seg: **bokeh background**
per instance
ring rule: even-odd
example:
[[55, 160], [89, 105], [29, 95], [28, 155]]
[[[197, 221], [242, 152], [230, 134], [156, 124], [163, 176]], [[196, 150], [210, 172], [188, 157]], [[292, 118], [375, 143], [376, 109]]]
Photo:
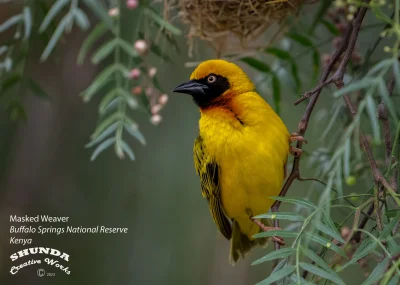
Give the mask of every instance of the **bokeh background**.
[[[228, 262], [229, 244], [217, 231], [210, 216], [206, 200], [201, 197], [199, 181], [193, 168], [192, 147], [198, 132], [199, 111], [188, 96], [169, 93], [169, 102], [162, 111], [163, 121], [159, 126], [152, 125], [147, 114], [137, 112], [134, 117], [147, 141], [146, 147], [130, 138], [137, 159], [133, 162], [118, 159], [111, 148], [90, 163], [91, 150], [84, 148], [98, 120], [97, 108], [100, 96], [85, 105], [78, 94], [87, 87], [100, 69], [87, 62], [81, 67], [76, 64], [77, 53], [86, 34], [75, 27], [58, 46], [52, 58], [43, 64], [38, 61], [43, 48], [43, 42], [32, 42], [25, 72], [38, 82], [49, 95], [48, 100], [21, 93], [28, 120], [11, 121], [6, 110], [0, 109], [0, 284], [14, 285], [25, 284], [181, 284], [253, 284], [266, 278], [271, 270], [272, 263], [250, 266], [252, 261], [272, 250], [272, 246], [257, 250], [233, 267]], [[30, 235], [34, 246], [54, 247], [70, 254], [70, 277], [55, 268], [56, 277], [37, 278], [35, 265], [24, 269], [14, 277], [7, 272], [12, 265], [9, 256], [23, 247], [9, 244], [9, 214], [24, 215], [45, 214], [70, 217], [68, 225], [89, 227], [99, 225], [129, 228], [128, 234], [120, 234]], [[186, 38], [178, 38], [181, 53], [170, 53], [174, 63], [167, 63], [155, 56], [149, 59], [158, 69], [158, 78], [164, 90], [170, 90], [188, 78], [193, 68], [184, 68], [185, 62], [197, 62], [214, 57], [213, 51], [205, 44], [199, 43], [193, 58], [187, 56]], [[325, 144], [318, 139], [328, 121], [326, 115], [333, 98], [326, 91], [321, 98], [306, 136], [309, 143], [305, 146], [306, 153]], [[298, 95], [285, 86], [282, 91], [281, 116], [290, 131], [295, 131], [306, 105], [292, 106]], [[298, 57], [303, 93], [316, 84], [310, 77], [312, 70], [310, 55]], [[310, 182], [295, 182], [288, 195], [300, 197], [308, 195], [310, 189], [316, 190], [309, 198], [320, 195], [320, 188]], [[379, 27], [362, 33], [358, 45], [360, 51], [364, 52], [376, 34], [380, 32]], [[316, 8], [310, 6], [303, 9], [299, 27], [307, 26]], [[321, 54], [333, 50], [328, 36], [322, 28], [316, 34], [320, 41], [329, 40], [321, 48]], [[353, 267], [347, 272], [354, 281], [350, 284], [360, 284], [365, 277]], [[1, 6], [0, 23], [15, 11], [11, 5]], [[345, 188], [346, 193], [363, 191], [366, 184], [359, 180], [355, 186]], [[312, 176], [314, 171], [304, 159], [301, 169], [304, 176]], [[261, 80], [258, 73], [244, 66], [253, 80]], [[267, 101], [272, 101], [271, 93], [260, 87], [260, 92]], [[375, 18], [368, 17], [365, 24], [374, 24]], [[340, 220], [342, 213], [337, 211], [333, 217]], [[300, 50], [293, 49], [293, 54], [300, 54]], [[283, 205], [282, 210], [290, 210], [289, 206]]]

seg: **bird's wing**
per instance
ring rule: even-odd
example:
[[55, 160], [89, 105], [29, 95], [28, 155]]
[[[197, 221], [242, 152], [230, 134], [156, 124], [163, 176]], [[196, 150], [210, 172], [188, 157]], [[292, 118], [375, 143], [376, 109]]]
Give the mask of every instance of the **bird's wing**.
[[220, 194], [219, 175], [220, 170], [218, 164], [212, 160], [211, 156], [207, 152], [200, 136], [196, 140], [194, 146], [194, 160], [196, 171], [200, 178], [201, 184], [201, 188], [203, 197], [207, 198], [209, 205], [210, 210], [214, 221], [221, 233], [229, 240], [232, 235], [232, 230], [231, 225], [228, 219], [225, 215], [223, 210], [222, 205]]

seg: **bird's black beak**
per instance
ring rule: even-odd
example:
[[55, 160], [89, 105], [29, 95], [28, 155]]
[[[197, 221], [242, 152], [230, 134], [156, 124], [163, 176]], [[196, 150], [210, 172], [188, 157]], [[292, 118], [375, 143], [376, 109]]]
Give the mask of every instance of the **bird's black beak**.
[[208, 89], [209, 87], [206, 85], [194, 80], [192, 80], [181, 84], [174, 89], [173, 88], [173, 92], [189, 94], [190, 95], [204, 95]]

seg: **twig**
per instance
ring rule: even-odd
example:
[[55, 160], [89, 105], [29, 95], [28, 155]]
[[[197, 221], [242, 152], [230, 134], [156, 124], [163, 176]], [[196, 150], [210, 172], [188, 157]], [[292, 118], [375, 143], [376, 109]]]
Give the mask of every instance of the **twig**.
[[[330, 62], [325, 68], [320, 80], [321, 85], [328, 77], [334, 67], [336, 63], [340, 58], [346, 49], [348, 45], [350, 37], [353, 27], [352, 23], [349, 23], [346, 31], [344, 39], [341, 45], [335, 52]], [[309, 102], [301, 120], [298, 125], [297, 135], [304, 136], [305, 132], [306, 132], [311, 114], [318, 100], [321, 90], [321, 89], [314, 93], [311, 97], [310, 103]], [[280, 196], [285, 196], [288, 190], [292, 184], [295, 180], [300, 178], [300, 157], [295, 157], [293, 163], [292, 170], [280, 192]], [[276, 200], [271, 209], [274, 212], [278, 212], [281, 202]], [[297, 141], [296, 148], [301, 149], [303, 144], [303, 141]], [[279, 222], [277, 219], [273, 222], [275, 227], [279, 227]], [[275, 250], [278, 250], [280, 247], [278, 243], [275, 243]]]

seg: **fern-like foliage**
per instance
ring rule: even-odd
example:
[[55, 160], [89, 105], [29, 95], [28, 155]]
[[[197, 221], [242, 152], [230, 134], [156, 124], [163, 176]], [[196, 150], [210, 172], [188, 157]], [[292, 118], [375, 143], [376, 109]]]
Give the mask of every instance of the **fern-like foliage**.
[[[108, 15], [105, 10], [98, 13], [105, 17], [91, 32], [83, 44], [78, 57], [78, 63], [82, 63], [90, 50], [100, 38], [105, 38], [104, 42], [97, 48], [95, 48], [90, 61], [96, 65], [105, 62], [109, 63], [97, 76], [86, 90], [80, 94], [86, 103], [96, 94], [100, 92], [104, 94], [99, 106], [100, 122], [91, 137], [91, 142], [87, 144], [87, 148], [96, 146], [91, 159], [95, 159], [101, 152], [113, 145], [116, 153], [121, 159], [127, 155], [131, 160], [135, 159], [134, 152], [122, 136], [125, 132], [145, 145], [145, 139], [131, 115], [133, 111], [142, 110], [149, 112], [151, 94], [146, 93], [163, 92], [156, 78], [146, 66], [146, 57], [148, 52], [161, 56], [168, 60], [154, 42], [149, 48], [147, 42], [143, 40], [144, 34], [141, 28], [144, 22], [155, 23], [169, 39], [170, 34], [179, 35], [181, 31], [163, 20], [153, 8], [144, 1], [140, 2], [140, 6], [133, 10], [123, 9], [122, 2], [118, 1], [117, 6], [112, 8], [115, 14]], [[124, 37], [122, 23], [128, 17], [136, 20], [128, 36]], [[139, 82], [147, 82], [147, 90], [140, 89], [132, 94], [133, 87], [140, 87]], [[133, 67], [138, 75], [132, 75]]]

